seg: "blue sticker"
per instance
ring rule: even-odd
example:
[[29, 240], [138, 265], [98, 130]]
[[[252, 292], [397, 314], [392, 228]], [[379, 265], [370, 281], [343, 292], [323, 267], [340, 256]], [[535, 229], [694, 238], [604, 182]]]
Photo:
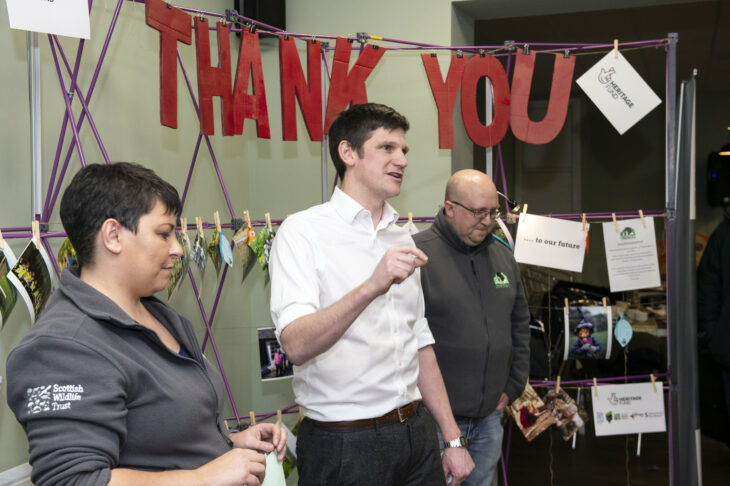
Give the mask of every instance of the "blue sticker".
[[631, 325], [622, 313], [619, 313], [619, 318], [617, 322], [615, 327], [614, 334], [617, 340], [621, 346], [625, 348], [632, 338], [633, 332]]
[[219, 246], [221, 255], [223, 260], [229, 267], [233, 267], [233, 257], [230, 243], [222, 232], [219, 232]]

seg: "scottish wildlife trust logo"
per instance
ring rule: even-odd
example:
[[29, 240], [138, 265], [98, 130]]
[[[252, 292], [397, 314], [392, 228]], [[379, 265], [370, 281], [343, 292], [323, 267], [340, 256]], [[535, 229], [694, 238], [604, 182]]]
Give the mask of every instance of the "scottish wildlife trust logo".
[[509, 288], [509, 281], [507, 275], [502, 272], [497, 272], [494, 277], [493, 280], [496, 288]]
[[630, 227], [626, 227], [620, 232], [619, 236], [622, 241], [636, 239], [636, 233], [634, 229]]

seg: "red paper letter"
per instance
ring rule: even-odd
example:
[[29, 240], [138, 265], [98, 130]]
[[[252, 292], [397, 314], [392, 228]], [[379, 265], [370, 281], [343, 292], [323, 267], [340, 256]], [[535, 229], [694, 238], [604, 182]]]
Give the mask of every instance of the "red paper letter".
[[231, 71], [229, 27], [221, 22], [217, 22], [217, 28], [219, 63], [217, 67], [211, 66], [208, 22], [206, 18], [196, 18], [196, 49], [201, 133], [205, 135], [214, 135], [213, 107], [212, 102], [213, 96], [220, 96], [222, 105], [221, 113], [222, 119], [223, 135], [233, 135], [233, 109], [231, 83]]
[[[252, 33], [247, 29], [243, 29], [236, 76], [234, 94], [234, 126], [236, 134], [242, 134], [245, 118], [255, 119], [257, 123], [257, 134], [259, 138], [270, 138], [270, 131], [260, 50], [258, 32]], [[248, 94], [249, 78], [253, 78], [253, 94]]]
[[575, 63], [575, 56], [567, 58], [561, 55], [555, 55], [554, 70], [547, 112], [543, 120], [539, 122], [531, 121], [527, 111], [536, 55], [532, 53], [525, 55], [522, 50], [518, 50], [511, 92], [511, 129], [516, 138], [527, 143], [536, 144], [544, 144], [553, 140], [561, 130], [566, 118]]
[[[500, 142], [506, 133], [509, 125], [510, 106], [509, 87], [505, 71], [501, 63], [494, 56], [486, 55], [472, 57], [467, 64], [463, 76], [461, 92], [461, 106], [463, 122], [468, 135], [473, 142], [480, 146], [489, 147], [493, 146]], [[494, 98], [494, 114], [492, 122], [487, 126], [481, 123], [478, 116], [476, 104], [476, 89], [478, 80], [485, 75], [491, 80]]]
[[462, 56], [453, 55], [451, 61], [445, 84], [442, 79], [440, 68], [437, 58], [428, 54], [421, 55], [423, 61], [438, 111], [439, 143], [439, 148], [444, 149], [452, 149], [454, 144], [453, 125], [453, 111], [454, 103], [467, 59]]
[[294, 40], [280, 36], [281, 109], [282, 113], [283, 140], [297, 140], [297, 132], [295, 95], [299, 102], [311, 141], [323, 141], [322, 122], [321, 59], [320, 54], [321, 45], [319, 41], [307, 41], [307, 61], [309, 84], [305, 80], [301, 64]]
[[365, 81], [387, 49], [381, 48], [376, 48], [369, 44], [365, 46], [353, 67], [348, 74], [351, 46], [346, 38], [337, 38], [328, 99], [325, 126], [325, 133], [327, 133], [332, 122], [337, 115], [351, 104], [367, 103], [367, 93], [365, 85]]
[[191, 45], [192, 37], [191, 16], [177, 8], [173, 7], [161, 0], [147, 0], [146, 7], [146, 24], [160, 32], [160, 114], [161, 124], [173, 128], [177, 128], [177, 72], [176, 68], [177, 58], [177, 40]]

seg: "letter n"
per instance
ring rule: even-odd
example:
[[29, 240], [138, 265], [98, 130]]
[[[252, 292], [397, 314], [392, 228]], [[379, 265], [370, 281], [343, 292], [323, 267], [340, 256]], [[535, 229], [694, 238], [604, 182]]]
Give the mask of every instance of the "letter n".
[[351, 104], [367, 103], [367, 93], [365, 85], [365, 81], [385, 52], [385, 48], [374, 47], [369, 44], [365, 46], [352, 69], [348, 72], [351, 50], [351, 46], [348, 40], [344, 38], [337, 38], [332, 70], [331, 81], [328, 97], [325, 125], [325, 133], [328, 133], [330, 125], [337, 115]]
[[563, 55], [555, 55], [553, 76], [547, 112], [542, 121], [537, 122], [530, 120], [528, 113], [528, 105], [535, 63], [535, 53], [524, 54], [521, 49], [518, 49], [511, 90], [511, 129], [515, 137], [524, 142], [534, 144], [544, 144], [553, 140], [562, 129], [566, 118], [576, 59], [574, 55], [566, 59]]
[[[270, 139], [270, 130], [263, 73], [258, 32], [251, 33], [248, 29], [243, 29], [234, 88], [234, 126], [236, 134], [242, 134], [246, 117], [257, 121], [257, 137]], [[253, 95], [248, 93], [250, 78], [252, 82]]]
[[177, 8], [173, 7], [161, 0], [147, 0], [145, 9], [147, 25], [160, 32], [160, 116], [161, 124], [173, 128], [177, 128], [177, 41], [187, 44], [192, 43], [192, 33], [191, 16]]
[[[473, 56], [468, 62], [465, 68], [461, 88], [461, 108], [464, 125], [468, 135], [472, 141], [478, 145], [486, 147], [493, 146], [500, 142], [506, 133], [509, 125], [510, 98], [509, 87], [505, 70], [501, 63], [494, 57], [488, 54], [484, 56]], [[479, 119], [477, 110], [476, 97], [477, 83], [481, 77], [487, 77], [491, 80], [493, 91], [494, 116], [492, 122], [488, 125], [483, 125]]]
[[303, 116], [311, 141], [323, 141], [322, 110], [321, 61], [321, 43], [315, 40], [307, 42], [307, 64], [309, 85], [305, 79], [294, 38], [279, 37], [281, 88], [281, 100], [283, 141], [297, 140], [296, 104], [295, 97], [299, 102]]
[[442, 79], [438, 59], [434, 56], [425, 53], [421, 55], [432, 92], [437, 106], [438, 113], [439, 149], [452, 149], [454, 144], [453, 121], [453, 107], [467, 59], [462, 56], [452, 55], [445, 83]]
[[220, 96], [222, 105], [221, 110], [223, 135], [234, 135], [230, 50], [229, 27], [221, 22], [217, 22], [218, 54], [219, 60], [218, 67], [211, 66], [210, 47], [208, 23], [206, 18], [196, 17], [196, 49], [198, 80], [198, 86], [201, 134], [210, 135], [214, 134], [213, 107], [212, 100], [213, 96]]

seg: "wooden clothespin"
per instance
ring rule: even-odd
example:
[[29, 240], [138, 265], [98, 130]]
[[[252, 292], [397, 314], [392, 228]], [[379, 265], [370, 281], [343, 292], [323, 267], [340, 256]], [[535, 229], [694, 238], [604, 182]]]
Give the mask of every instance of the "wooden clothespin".
[[277, 424], [280, 425], [282, 424], [282, 413], [281, 409], [278, 409], [277, 412]]
[[614, 213], [610, 213], [612, 214], [612, 218], [614, 225], [615, 231], [617, 232], [619, 231], [617, 221], [616, 214]]
[[5, 248], [5, 243], [2, 235], [2, 231], [0, 229], [0, 250], [4, 250]]
[[249, 211], [247, 208], [243, 213], [244, 215], [244, 219], [248, 228], [252, 228], [252, 224]]
[[604, 297], [602, 299], [604, 313], [607, 313], [607, 299], [608, 298]]
[[556, 395], [558, 393], [560, 389], [560, 385], [561, 379], [560, 375], [558, 375], [557, 378], [555, 385], [555, 391]]
[[214, 219], [216, 231], [217, 233], [221, 233], [221, 226], [219, 213], [220, 212], [216, 211], [214, 213]]
[[410, 212], [408, 214], [408, 227], [409, 231], [413, 229], [413, 214], [414, 213]]
[[198, 233], [204, 238], [204, 232], [202, 219], [200, 216], [196, 216], [196, 224]]
[[183, 239], [186, 240], [188, 239], [187, 228], [187, 218], [182, 218], [180, 219], [181, 225], [181, 231]]
[[597, 379], [595, 376], [593, 379], [593, 382], [594, 396], [598, 397], [598, 388]]
[[226, 430], [230, 430], [230, 425], [229, 427], [228, 419], [224, 419], [224, 423], [226, 428]]
[[254, 411], [250, 411], [250, 415], [249, 413], [250, 418], [251, 426], [255, 426], [256, 424], [256, 419]]
[[36, 247], [36, 248], [40, 249], [41, 247], [40, 232], [39, 222], [37, 220], [33, 220], [32, 223], [32, 227], [33, 241]]
[[568, 315], [569, 313], [569, 301], [567, 297], [565, 298], [564, 299], [565, 311]]
[[520, 218], [521, 221], [524, 221], [524, 219], [526, 216], [528, 205], [529, 204], [525, 203], [524, 204]]
[[657, 391], [656, 383], [655, 381], [655, 377], [653, 373], [652, 374], [651, 372], [650, 377], [654, 392], [656, 393]]
[[643, 227], [646, 227], [646, 223], [644, 218], [643, 211], [640, 209], [638, 210], [639, 214], [642, 224]]
[[587, 223], [586, 214], [584, 213], [582, 213], [582, 231], [584, 232], [586, 231], [586, 227]]
[[618, 57], [618, 46], [619, 42], [618, 39], [614, 39], [614, 47], [613, 51], [614, 59], [617, 59]]
[[269, 233], [273, 233], [273, 229], [272, 227], [270, 213], [266, 211], [265, 215], [266, 227]]
[[304, 417], [302, 408], [300, 407], [298, 412], [299, 416], [299, 421], [302, 421]]

